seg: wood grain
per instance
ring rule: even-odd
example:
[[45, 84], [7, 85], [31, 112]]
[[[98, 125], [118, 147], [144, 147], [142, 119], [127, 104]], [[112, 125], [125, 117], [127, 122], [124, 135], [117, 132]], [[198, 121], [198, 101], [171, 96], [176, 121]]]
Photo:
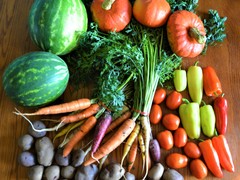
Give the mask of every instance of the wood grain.
[[[225, 96], [228, 100], [229, 109], [228, 113], [229, 119], [228, 127], [226, 136], [231, 149], [236, 169], [236, 173], [231, 173], [224, 171], [224, 179], [240, 179], [240, 160], [239, 156], [240, 142], [240, 137], [239, 133], [240, 129], [239, 117], [240, 111], [240, 67], [239, 63], [240, 57], [240, 25], [239, 16], [240, 0], [230, 1], [225, 0], [207, 1], [200, 0], [198, 9], [199, 13], [203, 15], [208, 12], [208, 9], [214, 9], [218, 10], [221, 16], [227, 16], [228, 18], [226, 25], [227, 37], [223, 43], [214, 47], [210, 47], [205, 56], [200, 56], [194, 59], [185, 59], [183, 63], [183, 67], [186, 68], [191, 65], [196, 61], [199, 61], [201, 66], [205, 66], [210, 65], [216, 68], [217, 73], [222, 83], [223, 89]], [[2, 79], [2, 77], [4, 70], [11, 61], [19, 56], [31, 51], [40, 50], [31, 42], [28, 32], [28, 26], [27, 22], [29, 9], [33, 1], [34, 0], [26, 0], [22, 1], [16, 0], [0, 0], [0, 74]], [[27, 179], [27, 169], [18, 164], [17, 157], [20, 151], [17, 145], [18, 137], [27, 131], [28, 124], [19, 117], [15, 116], [12, 112], [16, 106], [20, 111], [27, 111], [25, 108], [17, 106], [8, 98], [3, 90], [1, 82], [0, 89], [0, 173], [1, 179]], [[85, 97], [89, 96], [91, 91], [85, 88], [84, 88], [72, 96], [67, 92], [59, 99], [64, 100], [79, 97]], [[121, 155], [122, 146], [116, 150], [116, 152], [110, 156], [108, 161], [117, 161]], [[185, 179], [196, 179], [189, 173], [189, 168], [185, 168], [178, 171], [184, 175]], [[136, 167], [133, 172], [140, 177], [140, 169]], [[154, 134], [160, 131], [162, 127], [153, 127]], [[168, 152], [162, 151], [162, 161], [164, 164], [164, 157]], [[210, 173], [206, 179], [216, 179]], [[182, 151], [180, 150], [172, 149], [171, 151]], [[32, 119], [37, 119], [37, 117], [33, 117]], [[138, 159], [138, 164], [141, 162]]]

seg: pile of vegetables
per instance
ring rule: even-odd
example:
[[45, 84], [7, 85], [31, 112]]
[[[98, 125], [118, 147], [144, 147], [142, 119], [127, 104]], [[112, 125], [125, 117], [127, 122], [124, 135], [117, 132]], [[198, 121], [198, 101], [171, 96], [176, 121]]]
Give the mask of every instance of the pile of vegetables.
[[[131, 172], [139, 150], [141, 155], [143, 179], [183, 179], [182, 175], [178, 173], [177, 169], [186, 167], [190, 162], [190, 168], [192, 175], [198, 178], [206, 178], [208, 169], [217, 177], [224, 177], [220, 165], [230, 172], [234, 171], [231, 155], [225, 136], [227, 124], [227, 101], [222, 95], [221, 84], [214, 69], [210, 67], [201, 68], [197, 63], [189, 67], [187, 71], [180, 68], [183, 58], [193, 58], [205, 53], [208, 45], [214, 45], [225, 38], [224, 27], [225, 18], [220, 18], [216, 10], [209, 10], [209, 19], [202, 20], [196, 13], [198, 1], [155, 0], [147, 1], [94, 0], [90, 3], [73, 0], [70, 2], [46, 1], [34, 2], [29, 15], [29, 22], [30, 34], [33, 40], [44, 52], [33, 52], [17, 59], [8, 67], [4, 74], [4, 88], [9, 96], [17, 103], [24, 106], [38, 107], [37, 112], [23, 113], [16, 109], [15, 114], [20, 115], [29, 122], [31, 131], [27, 134], [20, 138], [19, 144], [23, 151], [20, 157], [21, 164], [30, 168], [33, 173], [29, 175], [32, 179], [57, 177], [83, 179], [93, 179], [97, 176], [101, 179], [120, 179], [124, 176], [135, 179]], [[69, 81], [69, 86], [78, 87], [79, 83], [86, 83], [90, 81], [94, 84], [94, 96], [57, 104], [46, 105], [61, 96]], [[59, 119], [53, 127], [48, 127], [38, 122], [31, 122], [30, 116], [58, 115]], [[105, 164], [105, 160], [114, 150], [123, 145], [122, 158], [113, 164]], [[162, 149], [167, 151], [175, 147], [184, 149], [184, 154], [176, 152], [168, 154], [165, 160], [168, 170], [160, 163], [162, 159], [161, 154]], [[53, 70], [46, 70], [46, 60], [54, 62], [65, 61], [67, 65], [63, 71], [60, 65], [55, 65], [56, 74]], [[85, 139], [91, 133], [92, 141], [85, 146], [86, 152], [79, 151], [79, 142]], [[214, 96], [214, 106], [202, 102], [204, 91], [206, 96]], [[17, 82], [20, 90], [26, 91], [16, 95], [11, 90], [12, 84]], [[165, 129], [155, 134], [151, 127], [161, 123]], [[46, 72], [53, 73], [53, 81], [50, 85], [48, 79], [43, 83]], [[23, 85], [32, 83], [32, 79], [37, 82], [30, 92]], [[172, 82], [174, 89], [170, 94], [165, 86], [167, 82]], [[52, 140], [45, 135], [47, 131], [57, 131]], [[166, 106], [172, 113], [164, 114], [161, 105], [165, 102]], [[37, 158], [27, 150], [33, 147], [34, 142]], [[39, 61], [43, 70], [39, 72], [35, 66]], [[190, 100], [182, 95], [182, 91], [188, 91]], [[58, 145], [58, 149], [54, 149], [54, 144], [59, 139], [63, 140]], [[46, 101], [38, 101], [46, 94], [50, 98]], [[48, 92], [54, 87], [58, 87], [52, 95]], [[60, 14], [56, 13], [55, 6], [62, 10]], [[207, 138], [198, 143], [202, 134]], [[32, 102], [26, 99], [31, 93]], [[18, 64], [23, 64], [24, 69], [19, 69]], [[32, 64], [26, 66], [30, 58]], [[75, 151], [81, 155], [74, 155]], [[35, 141], [33, 137], [40, 138]], [[28, 74], [24, 72], [33, 72]]]

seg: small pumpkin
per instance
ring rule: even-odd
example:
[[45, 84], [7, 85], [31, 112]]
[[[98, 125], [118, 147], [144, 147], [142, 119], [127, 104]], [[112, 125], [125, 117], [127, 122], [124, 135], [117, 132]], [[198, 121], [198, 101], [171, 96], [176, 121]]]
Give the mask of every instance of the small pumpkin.
[[164, 25], [167, 21], [168, 18], [171, 13], [171, 9], [169, 3], [165, 0], [136, 0], [133, 5], [133, 15], [137, 21], [146, 26], [154, 28], [154, 27], [158, 27]]
[[167, 25], [167, 34], [169, 43], [171, 48], [173, 52], [179, 56], [192, 58], [198, 56], [203, 50], [205, 45], [206, 39], [206, 34], [204, 26], [202, 20], [194, 13], [189, 11], [183, 10], [178, 10], [171, 14], [168, 20]]
[[112, 31], [118, 32], [124, 29], [129, 23], [131, 19], [132, 15], [132, 6], [129, 0], [93, 0], [93, 1], [90, 8], [91, 10], [93, 21], [97, 23], [99, 27], [99, 29], [105, 32], [114, 32]]

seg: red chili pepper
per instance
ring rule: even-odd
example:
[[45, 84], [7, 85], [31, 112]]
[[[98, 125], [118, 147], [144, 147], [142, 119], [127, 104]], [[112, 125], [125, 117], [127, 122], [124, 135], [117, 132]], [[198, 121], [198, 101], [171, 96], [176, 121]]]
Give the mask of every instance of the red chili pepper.
[[222, 94], [222, 88], [221, 83], [216, 73], [216, 72], [213, 67], [209, 66], [202, 68], [203, 72], [203, 87], [206, 95], [209, 96], [217, 96], [221, 94]]
[[227, 111], [228, 107], [226, 98], [223, 97], [224, 93], [222, 96], [217, 97], [214, 101], [214, 108], [216, 119], [216, 127], [218, 134], [225, 134], [227, 129], [227, 124], [228, 120]]
[[234, 172], [235, 170], [234, 164], [232, 158], [232, 157], [228, 143], [224, 135], [220, 135], [212, 138], [213, 147], [214, 147], [218, 155], [220, 162], [221, 166], [225, 169], [230, 172]]
[[220, 164], [219, 158], [217, 153], [213, 146], [212, 141], [209, 139], [206, 140], [199, 143], [199, 147], [203, 156], [205, 162], [208, 168], [212, 173], [215, 176], [219, 178], [222, 178], [223, 176], [222, 170]]

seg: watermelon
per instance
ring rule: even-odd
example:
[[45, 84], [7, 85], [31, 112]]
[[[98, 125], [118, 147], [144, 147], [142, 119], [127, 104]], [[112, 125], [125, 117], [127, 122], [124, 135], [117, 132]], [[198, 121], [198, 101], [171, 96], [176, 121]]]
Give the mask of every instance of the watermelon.
[[27, 107], [35, 107], [44, 105], [52, 102], [62, 95], [65, 90], [69, 80], [69, 71], [67, 66], [65, 62], [61, 58], [56, 55], [49, 52], [39, 51], [28, 53], [17, 58], [10, 63], [5, 70], [3, 76], [3, 86], [6, 93], [14, 102], [20, 105]]
[[31, 38], [36, 45], [43, 50], [51, 52], [57, 55], [63, 55], [67, 54], [77, 47], [81, 38], [87, 30], [88, 23], [88, 19], [87, 12], [85, 6], [81, 0], [37, 0], [33, 2], [29, 14], [28, 24], [29, 22], [29, 33]]

